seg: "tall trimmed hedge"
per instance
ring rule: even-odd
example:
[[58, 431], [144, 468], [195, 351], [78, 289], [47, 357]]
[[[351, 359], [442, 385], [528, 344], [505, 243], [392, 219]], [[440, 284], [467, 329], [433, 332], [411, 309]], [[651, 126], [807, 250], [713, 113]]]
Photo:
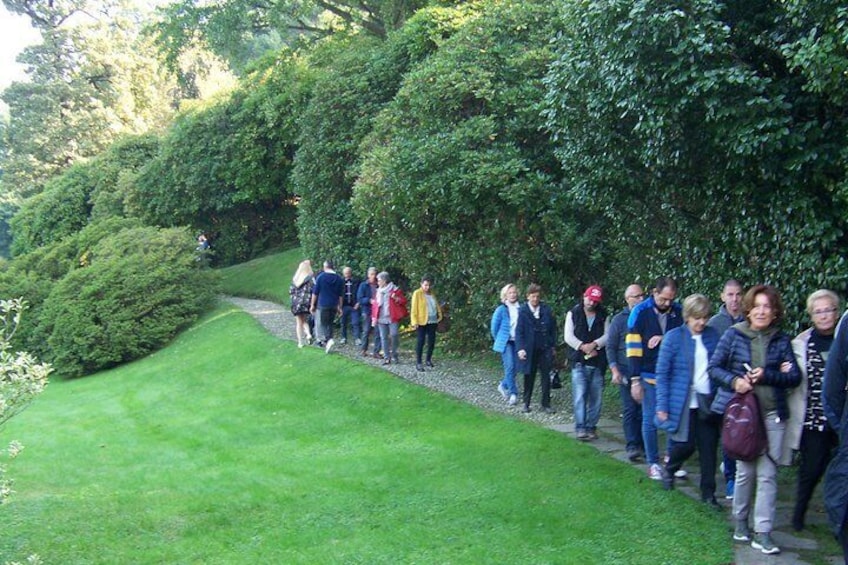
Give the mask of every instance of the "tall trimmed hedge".
[[[571, 197], [605, 218], [610, 229], [604, 239], [622, 252], [616, 280], [671, 274], [681, 279], [685, 292], [700, 291], [716, 297], [725, 279], [734, 276], [747, 285], [767, 281], [782, 290], [796, 323], [802, 321], [806, 295], [822, 286], [844, 293], [848, 279], [844, 257], [848, 248], [845, 141], [848, 136], [848, 116], [831, 81], [814, 64], [826, 51], [846, 13], [830, 1], [813, 7], [811, 3], [695, 1], [685, 2], [618, 1], [563, 3], [555, 45], [556, 57], [548, 74], [545, 112]], [[835, 68], [845, 67], [845, 55], [833, 57]]]
[[128, 208], [149, 223], [169, 227], [187, 225], [210, 236], [218, 264], [225, 265], [251, 258], [261, 251], [295, 241], [296, 207], [289, 180], [298, 132], [297, 122], [311, 85], [311, 74], [299, 57], [290, 53], [282, 53], [277, 57], [263, 61], [236, 91], [213, 102], [187, 109], [180, 114], [163, 139], [159, 153], [141, 172], [128, 199]]
[[358, 221], [351, 207], [353, 187], [359, 175], [362, 157], [361, 144], [373, 129], [376, 116], [396, 95], [405, 74], [432, 54], [458, 29], [473, 10], [470, 5], [456, 8], [428, 8], [420, 10], [400, 29], [391, 33], [385, 42], [361, 35], [335, 37], [316, 48], [309, 59], [316, 72], [317, 78], [308, 103], [300, 120], [300, 129], [293, 169], [293, 189], [300, 199], [298, 210], [298, 236], [306, 255], [317, 258], [333, 258], [340, 262], [352, 262], [363, 269], [374, 261], [370, 235]]
[[534, 280], [545, 287], [548, 299], [562, 308], [570, 304], [578, 286], [596, 281], [603, 250], [589, 244], [598, 235], [590, 215], [574, 207], [562, 189], [560, 168], [536, 107], [542, 100], [542, 80], [551, 57], [547, 40], [554, 11], [549, 2], [494, 2], [484, 4], [478, 13], [464, 19], [462, 26], [428, 59], [405, 76], [401, 89], [377, 120], [375, 131], [365, 142], [362, 173], [356, 185], [353, 204], [378, 264], [396, 265], [414, 281], [426, 273], [435, 275], [437, 295], [450, 303], [454, 321], [450, 338], [465, 345], [482, 345], [487, 339], [485, 328], [501, 287], [509, 281], [523, 285]]

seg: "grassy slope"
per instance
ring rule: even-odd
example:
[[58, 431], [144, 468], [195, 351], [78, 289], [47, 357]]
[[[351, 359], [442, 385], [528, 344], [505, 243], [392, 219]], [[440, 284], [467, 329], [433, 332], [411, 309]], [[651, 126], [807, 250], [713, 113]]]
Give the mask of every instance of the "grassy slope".
[[289, 285], [300, 261], [304, 259], [300, 247], [284, 252], [263, 257], [241, 264], [219, 270], [222, 277], [222, 287], [226, 293], [231, 295], [252, 298], [260, 298], [283, 304], [289, 304]]
[[17, 437], [29, 447], [10, 466], [18, 493], [0, 511], [0, 557], [17, 560], [35, 551], [50, 563], [414, 563], [715, 563], [731, 561], [726, 521], [678, 493], [666, 493], [643, 481], [641, 472], [555, 433], [527, 423], [492, 415], [405, 382], [373, 368], [275, 340], [246, 315], [223, 307], [161, 351], [144, 360], [85, 379], [53, 383], [29, 410], [0, 430], [0, 444]]

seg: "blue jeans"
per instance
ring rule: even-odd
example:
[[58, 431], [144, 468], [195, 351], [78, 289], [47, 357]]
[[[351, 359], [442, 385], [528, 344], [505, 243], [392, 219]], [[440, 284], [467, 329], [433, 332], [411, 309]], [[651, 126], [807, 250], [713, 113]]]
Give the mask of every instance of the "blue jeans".
[[736, 470], [737, 467], [736, 460], [729, 457], [725, 454], [722, 447], [722, 455], [724, 466], [724, 472], [725, 482], [735, 480]]
[[629, 380], [624, 384], [620, 385], [620, 396], [622, 404], [622, 416], [623, 430], [625, 438], [627, 451], [644, 451], [644, 445], [642, 435], [642, 406], [633, 399], [631, 394]]
[[381, 342], [379, 330], [371, 325], [371, 319], [370, 312], [363, 312], [361, 314], [361, 337], [362, 341], [361, 350], [364, 353], [368, 352], [369, 338], [372, 333], [374, 334], [374, 342], [373, 355], [379, 353], [381, 346]]
[[398, 360], [398, 356], [397, 352], [398, 348], [398, 339], [399, 323], [378, 323], [379, 334], [383, 347], [384, 355], [384, 359]]
[[347, 328], [349, 323], [353, 329], [353, 339], [360, 339], [361, 334], [360, 325], [360, 319], [359, 310], [354, 308], [353, 306], [345, 305], [343, 308], [340, 322], [342, 338], [346, 340], [348, 336]]
[[656, 409], [656, 391], [655, 384], [651, 384], [646, 382], [643, 375], [641, 382], [641, 387], [643, 391], [642, 410], [642, 435], [645, 448], [647, 465], [659, 464], [658, 443], [657, 429], [654, 420]]
[[504, 372], [504, 377], [500, 384], [511, 394], [519, 395], [515, 379], [516, 371], [516, 353], [514, 341], [508, 341], [502, 354], [501, 353]]
[[575, 432], [595, 432], [599, 421], [601, 409], [603, 384], [604, 376], [600, 368], [577, 362], [572, 369], [572, 385], [575, 425]]

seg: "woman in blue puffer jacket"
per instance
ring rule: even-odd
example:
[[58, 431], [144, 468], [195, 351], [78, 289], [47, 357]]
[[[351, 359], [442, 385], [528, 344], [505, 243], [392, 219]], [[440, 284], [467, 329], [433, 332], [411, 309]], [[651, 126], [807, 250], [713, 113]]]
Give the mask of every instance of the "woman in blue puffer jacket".
[[[733, 515], [736, 525], [733, 537], [737, 541], [750, 541], [753, 548], [761, 550], [765, 554], [779, 554], [780, 550], [770, 536], [774, 525], [777, 494], [777, 462], [780, 458], [788, 411], [786, 391], [800, 384], [801, 375], [792, 350], [790, 337], [779, 329], [784, 316], [784, 308], [779, 294], [775, 288], [765, 285], [756, 285], [747, 291], [743, 299], [743, 309], [747, 320], [734, 325], [722, 336], [709, 364], [710, 378], [740, 394], [754, 393], [758, 399], [768, 438], [768, 451], [753, 461], [738, 461], [733, 502]], [[748, 523], [749, 511], [755, 490], [756, 496], [753, 512], [755, 533], [752, 540]]]
[[694, 294], [687, 297], [683, 303], [684, 325], [669, 331], [662, 341], [656, 367], [656, 425], [670, 434], [669, 458], [663, 470], [663, 486], [667, 489], [673, 488], [674, 474], [689, 457], [697, 450], [699, 454], [701, 500], [714, 508], [721, 508], [715, 498], [716, 480], [716, 458], [720, 428], [720, 419], [710, 412], [709, 407], [715, 394], [708, 375], [708, 362], [719, 341], [718, 331], [707, 326], [710, 314], [710, 302], [704, 295]]
[[498, 390], [506, 401], [512, 406], [517, 403], [518, 390], [515, 380], [517, 361], [515, 345], [515, 332], [520, 304], [518, 300], [518, 288], [513, 284], [507, 284], [500, 292], [501, 303], [494, 312], [490, 324], [490, 332], [494, 341], [493, 350], [501, 354], [504, 372], [504, 376], [498, 386]]

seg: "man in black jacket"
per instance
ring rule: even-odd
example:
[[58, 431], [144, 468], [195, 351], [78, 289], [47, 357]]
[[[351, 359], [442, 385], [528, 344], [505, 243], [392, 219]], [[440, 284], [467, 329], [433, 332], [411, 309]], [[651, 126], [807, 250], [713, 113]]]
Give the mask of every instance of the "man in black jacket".
[[524, 375], [523, 412], [529, 412], [536, 372], [541, 372], [540, 381], [542, 391], [541, 406], [544, 413], [556, 413], [550, 405], [550, 372], [557, 335], [556, 323], [551, 308], [541, 301], [541, 285], [529, 284], [527, 291], [527, 301], [519, 309], [515, 340], [518, 360], [518, 371]]

